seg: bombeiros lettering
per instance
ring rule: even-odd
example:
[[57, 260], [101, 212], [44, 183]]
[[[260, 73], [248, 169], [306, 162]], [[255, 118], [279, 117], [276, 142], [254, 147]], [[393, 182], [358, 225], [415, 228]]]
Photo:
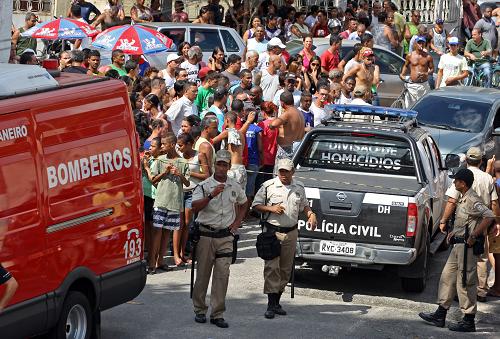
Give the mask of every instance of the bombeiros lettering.
[[19, 126], [8, 128], [1, 130], [0, 131], [0, 141], [6, 141], [13, 140], [24, 137], [27, 137], [28, 133], [28, 130], [26, 125], [22, 125], [20, 126]]
[[131, 152], [129, 148], [126, 147], [121, 150], [115, 150], [98, 154], [94, 154], [80, 159], [76, 159], [65, 163], [61, 163], [57, 165], [47, 167], [47, 175], [49, 188], [54, 188], [58, 186], [76, 182], [87, 179], [91, 177], [95, 177], [115, 171], [119, 171], [125, 168], [130, 168], [132, 164]]

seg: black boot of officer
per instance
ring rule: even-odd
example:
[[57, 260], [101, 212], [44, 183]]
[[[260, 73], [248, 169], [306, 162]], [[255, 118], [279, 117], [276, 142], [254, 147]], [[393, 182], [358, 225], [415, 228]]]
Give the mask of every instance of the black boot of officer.
[[285, 310], [283, 310], [281, 305], [280, 304], [280, 300], [283, 293], [284, 292], [280, 292], [277, 296], [276, 304], [275, 306], [274, 313], [280, 315], [285, 315], [287, 314]]
[[453, 331], [462, 332], [474, 332], [476, 331], [475, 326], [475, 314], [465, 314], [462, 320], [457, 323], [452, 323], [448, 325], [449, 330]]
[[435, 312], [431, 313], [426, 313], [422, 312], [418, 315], [424, 320], [428, 322], [433, 324], [438, 327], [444, 327], [445, 323], [446, 313], [447, 315], [447, 310], [441, 306], [439, 306], [437, 310]]
[[268, 304], [267, 309], [265, 313], [265, 318], [269, 319], [273, 319], [275, 316], [275, 311], [277, 303], [277, 298], [278, 294], [274, 293], [269, 293], [268, 296]]

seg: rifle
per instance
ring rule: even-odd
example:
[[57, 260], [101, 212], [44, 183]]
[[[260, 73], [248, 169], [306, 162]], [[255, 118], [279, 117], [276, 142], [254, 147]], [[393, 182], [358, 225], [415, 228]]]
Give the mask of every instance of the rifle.
[[200, 234], [199, 225], [196, 221], [193, 223], [194, 227], [191, 242], [191, 254], [192, 258], [191, 269], [190, 290], [190, 297], [192, 300], [193, 294], [195, 273], [196, 253], [197, 245], [199, 241], [200, 237]]
[[469, 228], [467, 224], [465, 228], [464, 239], [464, 249], [463, 262], [462, 281], [462, 287], [466, 288], [467, 276], [467, 270], [468, 250], [468, 246], [467, 241], [469, 237]]

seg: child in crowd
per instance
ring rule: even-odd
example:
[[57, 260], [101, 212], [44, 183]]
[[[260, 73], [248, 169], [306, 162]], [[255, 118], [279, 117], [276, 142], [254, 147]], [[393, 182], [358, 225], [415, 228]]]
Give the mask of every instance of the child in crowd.
[[[179, 157], [176, 151], [177, 138], [173, 133], [169, 133], [162, 140], [162, 150], [164, 154], [158, 157], [154, 167], [152, 168], [153, 180], [153, 184], [157, 184], [157, 191], [153, 209], [153, 223], [152, 238], [150, 246], [149, 259], [149, 274], [155, 274], [157, 269], [167, 271], [168, 267], [163, 261], [163, 257], [169, 243], [170, 231], [180, 230], [181, 220], [181, 214], [184, 208], [184, 196], [183, 185], [189, 186], [189, 165], [184, 159]], [[182, 260], [176, 257], [174, 250], [174, 262], [178, 262]]]

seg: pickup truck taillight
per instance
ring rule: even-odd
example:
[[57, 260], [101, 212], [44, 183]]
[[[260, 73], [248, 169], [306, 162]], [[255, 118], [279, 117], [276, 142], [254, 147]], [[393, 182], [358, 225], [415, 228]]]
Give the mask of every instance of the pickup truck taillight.
[[407, 215], [407, 221], [406, 236], [408, 237], [412, 237], [415, 235], [418, 222], [418, 214], [417, 207], [416, 203], [410, 203], [408, 204]]

